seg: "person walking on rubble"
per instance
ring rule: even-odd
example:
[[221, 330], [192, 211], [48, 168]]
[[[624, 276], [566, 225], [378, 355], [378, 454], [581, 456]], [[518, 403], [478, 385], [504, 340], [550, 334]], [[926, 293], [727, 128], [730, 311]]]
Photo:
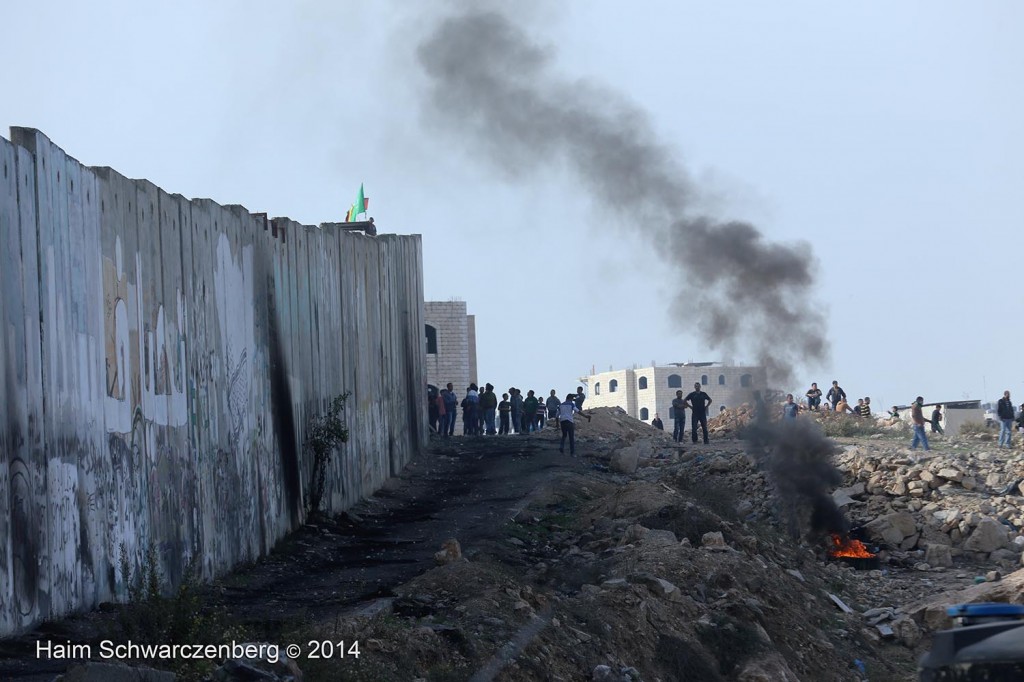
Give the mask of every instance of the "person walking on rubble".
[[821, 403], [822, 392], [818, 387], [816, 383], [812, 383], [811, 388], [806, 393], [808, 409], [817, 411]]
[[942, 405], [936, 405], [931, 414], [930, 427], [931, 432], [934, 433], [943, 434], [944, 432], [941, 425], [942, 415]]
[[571, 456], [575, 456], [574, 415], [578, 413], [587, 418], [588, 422], [591, 421], [591, 416], [584, 414], [575, 402], [573, 394], [568, 394], [564, 402], [560, 404], [557, 416], [561, 430], [561, 436], [559, 452], [564, 454], [564, 447], [566, 439], [568, 437]]
[[913, 437], [910, 449], [914, 450], [920, 442], [926, 452], [930, 450], [926, 434], [924, 429], [925, 421], [923, 414], [923, 397], [918, 396], [911, 407], [911, 415], [913, 427]]
[[691, 435], [692, 443], [697, 444], [697, 426], [701, 426], [704, 444], [709, 444], [707, 420], [707, 408], [712, 403], [712, 399], [707, 393], [702, 390], [702, 386], [699, 382], [694, 384], [694, 391], [687, 395], [685, 399], [685, 405], [691, 409]]
[[1015, 414], [1014, 407], [1012, 403], [1010, 391], [1006, 390], [997, 404], [997, 415], [1001, 424], [999, 440], [999, 447], [1011, 448], [1013, 431], [1013, 422]]
[[576, 393], [573, 397], [574, 402], [577, 408], [581, 410], [583, 405], [586, 398], [583, 387], [582, 386], [578, 386]]
[[834, 412], [840, 402], [846, 402], [847, 398], [845, 391], [840, 387], [837, 380], [834, 380], [831, 387], [825, 397], [831, 402]]

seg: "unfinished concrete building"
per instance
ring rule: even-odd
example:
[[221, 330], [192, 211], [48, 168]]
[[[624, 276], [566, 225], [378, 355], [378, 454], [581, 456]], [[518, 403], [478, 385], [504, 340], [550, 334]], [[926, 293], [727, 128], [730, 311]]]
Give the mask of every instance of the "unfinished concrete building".
[[440, 388], [451, 382], [460, 395], [470, 383], [477, 380], [475, 316], [467, 314], [467, 302], [454, 300], [425, 302], [424, 307], [427, 382]]
[[649, 423], [657, 413], [665, 421], [669, 421], [671, 401], [679, 389], [684, 396], [693, 390], [694, 384], [699, 382], [713, 400], [710, 415], [716, 414], [722, 405], [730, 407], [751, 401], [753, 391], [766, 389], [766, 368], [755, 366], [728, 366], [714, 362], [689, 362], [610, 371], [590, 375], [581, 379], [588, 386], [586, 407], [619, 407], [635, 418]]

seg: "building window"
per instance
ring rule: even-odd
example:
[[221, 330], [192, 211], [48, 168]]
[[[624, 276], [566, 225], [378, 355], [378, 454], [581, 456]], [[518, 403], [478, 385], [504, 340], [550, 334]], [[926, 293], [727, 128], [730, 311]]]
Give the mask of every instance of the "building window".
[[640, 377], [638, 381], [638, 386], [639, 390], [644, 390], [648, 388], [648, 382], [647, 377]]
[[436, 328], [428, 324], [429, 325], [425, 325], [426, 343], [426, 354], [435, 355], [438, 353], [437, 346], [437, 332]]
[[613, 393], [617, 391], [617, 388], [618, 384], [617, 380], [612, 379], [609, 383], [609, 392]]
[[671, 374], [673, 375], [669, 375], [667, 379], [669, 388], [682, 388], [682, 380], [680, 375], [676, 374]]
[[752, 375], [748, 374], [745, 374], [740, 377], [740, 383], [741, 387], [750, 387], [752, 383]]
[[600, 395], [601, 393], [601, 387], [600, 382], [596, 382], [594, 386], [594, 394], [596, 395]]
[[703, 385], [708, 385], [708, 375], [702, 375], [701, 378], [701, 382], [699, 382]]
[[641, 408], [640, 411], [640, 419], [645, 421], [649, 419], [649, 412], [648, 408]]
[[725, 375], [719, 375], [718, 378], [718, 385], [722, 386], [726, 385], [726, 380]]

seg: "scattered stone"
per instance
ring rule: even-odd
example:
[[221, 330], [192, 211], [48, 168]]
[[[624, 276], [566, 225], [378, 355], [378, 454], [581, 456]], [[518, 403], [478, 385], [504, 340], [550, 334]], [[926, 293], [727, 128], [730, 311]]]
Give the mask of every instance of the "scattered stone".
[[993, 518], [987, 517], [982, 519], [963, 545], [964, 551], [981, 552], [991, 552], [1004, 546], [1008, 541], [1008, 528]]
[[457, 539], [451, 538], [442, 543], [442, 549], [434, 555], [435, 562], [439, 565], [444, 565], [463, 560], [463, 556], [460, 544]]
[[719, 531], [714, 531], [703, 534], [701, 541], [701, 546], [707, 549], [715, 551], [723, 551], [731, 549], [725, 542], [723, 534]]

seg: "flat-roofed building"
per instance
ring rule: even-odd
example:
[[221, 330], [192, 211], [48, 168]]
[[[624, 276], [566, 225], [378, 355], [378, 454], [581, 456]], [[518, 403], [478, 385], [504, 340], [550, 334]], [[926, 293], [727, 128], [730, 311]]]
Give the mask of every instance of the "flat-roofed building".
[[729, 407], [751, 402], [754, 390], [765, 390], [767, 383], [766, 368], [757, 366], [733, 366], [715, 362], [690, 362], [617, 370], [593, 374], [581, 379], [587, 386], [586, 408], [617, 406], [639, 420], [650, 422], [657, 413], [665, 422], [670, 419], [669, 409], [677, 391], [681, 389], [684, 397], [693, 390], [694, 384], [699, 382], [713, 400], [709, 415], [714, 416], [722, 405]]

